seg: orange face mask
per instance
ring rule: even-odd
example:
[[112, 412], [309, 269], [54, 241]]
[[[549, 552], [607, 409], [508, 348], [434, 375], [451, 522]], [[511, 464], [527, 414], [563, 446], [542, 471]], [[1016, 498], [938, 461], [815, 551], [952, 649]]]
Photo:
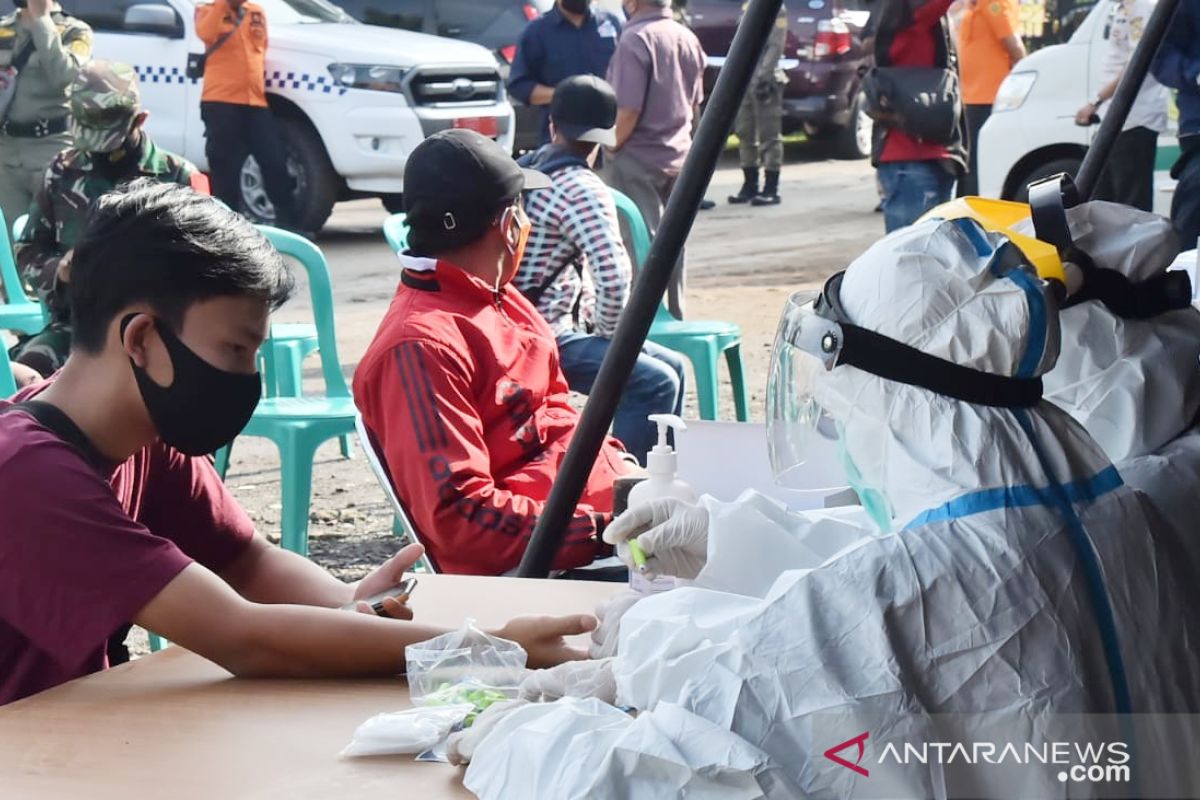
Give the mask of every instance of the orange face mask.
[[[501, 224], [506, 232], [506, 241], [511, 260], [502, 273], [497, 287], [507, 285], [514, 278], [520, 267], [532, 228], [531, 222], [525, 214], [522, 207], [519, 203], [506, 210]], [[514, 221], [518, 227], [515, 236], [511, 231]]]

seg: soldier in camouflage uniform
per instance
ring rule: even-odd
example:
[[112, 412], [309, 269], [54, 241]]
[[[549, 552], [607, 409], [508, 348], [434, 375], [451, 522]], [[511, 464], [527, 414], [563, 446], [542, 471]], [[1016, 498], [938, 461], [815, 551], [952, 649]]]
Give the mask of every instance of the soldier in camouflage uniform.
[[66, 291], [70, 273], [70, 254], [85, 223], [89, 203], [117, 186], [142, 176], [195, 187], [207, 193], [205, 178], [186, 159], [158, 148], [142, 129], [149, 112], [142, 111], [136, 76], [130, 65], [94, 60], [80, 71], [70, 90], [71, 130], [76, 146], [63, 151], [50, 163], [16, 250], [17, 263], [25, 281], [51, 311], [51, 324], [37, 335], [22, 340], [10, 351], [13, 359], [47, 375], [61, 367], [70, 350], [70, 314]]
[[15, 91], [6, 114], [0, 122], [0, 210], [8, 224], [27, 210], [39, 186], [46, 167], [59, 152], [71, 144], [69, 129], [68, 89], [81, 67], [92, 55], [92, 31], [88, 25], [64, 13], [55, 0], [16, 0], [17, 11], [0, 19], [0, 84], [12, 79], [8, 68], [16, 59], [28, 57], [16, 78]]
[[[788, 27], [786, 6], [781, 6], [778, 16], [751, 81], [750, 90], [744, 97], [735, 122], [735, 132], [739, 139], [739, 156], [744, 175], [744, 183], [737, 194], [729, 196], [728, 201], [734, 204], [775, 205], [780, 202], [778, 187], [783, 154], [782, 136], [782, 110], [783, 88], [788, 80], [780, 65], [786, 42]], [[765, 170], [765, 181], [760, 192], [759, 185], [759, 166]]]

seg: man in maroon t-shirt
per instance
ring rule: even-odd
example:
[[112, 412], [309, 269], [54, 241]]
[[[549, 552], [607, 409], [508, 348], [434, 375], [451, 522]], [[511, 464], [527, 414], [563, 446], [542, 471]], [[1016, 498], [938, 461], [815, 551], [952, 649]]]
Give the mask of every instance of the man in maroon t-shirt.
[[[303, 558], [262, 540], [204, 455], [231, 440], [248, 421], [260, 394], [255, 355], [266, 334], [270, 310], [286, 300], [293, 282], [280, 256], [245, 219], [185, 187], [140, 181], [100, 199], [75, 250], [70, 287], [74, 326], [73, 354], [56, 378], [20, 392], [17, 405], [0, 403], [0, 504], [6, 515], [0, 531], [0, 705], [107, 667], [106, 639], [129, 622], [144, 626], [242, 676], [323, 676], [395, 674], [404, 670], [404, 646], [442, 633], [435, 627], [362, 613], [339, 612], [338, 607], [395, 587], [422, 550], [409, 546], [357, 584], [345, 584]], [[522, 643], [535, 663], [548, 664], [583, 655], [565, 646], [561, 637], [591, 629], [590, 616], [522, 618], [508, 623], [498, 633]], [[384, 603], [387, 616], [412, 619], [406, 607], [392, 598]]]

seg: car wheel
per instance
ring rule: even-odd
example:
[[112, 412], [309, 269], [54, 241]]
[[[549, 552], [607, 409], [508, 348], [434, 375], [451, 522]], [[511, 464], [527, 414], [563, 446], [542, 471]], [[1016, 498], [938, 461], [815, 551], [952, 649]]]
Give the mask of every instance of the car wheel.
[[851, 112], [850, 123], [837, 129], [831, 140], [833, 155], [838, 158], [847, 159], [862, 159], [870, 156], [872, 147], [873, 129], [873, 120], [866, 114], [863, 94], [860, 92], [856, 97]]
[[1028, 186], [1040, 180], [1062, 173], [1066, 173], [1073, 177], [1077, 174], [1082, 162], [1080, 158], [1059, 158], [1028, 170], [1015, 186], [1012, 199], [1017, 202], [1028, 203]]
[[385, 209], [390, 214], [404, 213], [405, 210], [403, 200], [403, 195], [398, 193], [392, 194], [382, 195], [380, 199]]
[[[330, 215], [337, 198], [340, 180], [333, 168], [318, 135], [303, 120], [284, 118], [278, 122], [286, 154], [288, 170], [295, 184], [294, 194], [296, 215], [295, 226], [303, 231], [316, 232], [322, 228]], [[274, 207], [267, 195], [261, 171], [253, 156], [248, 156], [242, 167], [240, 179], [243, 213], [257, 223], [274, 224], [276, 217]]]

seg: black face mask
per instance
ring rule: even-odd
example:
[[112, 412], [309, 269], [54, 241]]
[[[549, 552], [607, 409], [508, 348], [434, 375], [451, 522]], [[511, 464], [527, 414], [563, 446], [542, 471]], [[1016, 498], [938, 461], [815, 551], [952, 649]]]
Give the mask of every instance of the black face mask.
[[103, 177], [114, 182], [122, 178], [132, 177], [144, 155], [146, 137], [142, 136], [139, 130], [133, 130], [118, 150], [112, 153], [91, 153], [92, 168]]
[[561, 0], [562, 8], [572, 14], [585, 14], [589, 12], [590, 0]]
[[[161, 321], [155, 318], [155, 326], [172, 362], [174, 375], [172, 383], [165, 387], [155, 383], [145, 371], [130, 359], [136, 382], [151, 419], [163, 441], [186, 455], [197, 456], [212, 453], [232, 441], [250, 420], [261, 396], [261, 378], [259, 374], [233, 373], [214, 367], [191, 350]], [[135, 315], [131, 314], [122, 321], [122, 334]]]

